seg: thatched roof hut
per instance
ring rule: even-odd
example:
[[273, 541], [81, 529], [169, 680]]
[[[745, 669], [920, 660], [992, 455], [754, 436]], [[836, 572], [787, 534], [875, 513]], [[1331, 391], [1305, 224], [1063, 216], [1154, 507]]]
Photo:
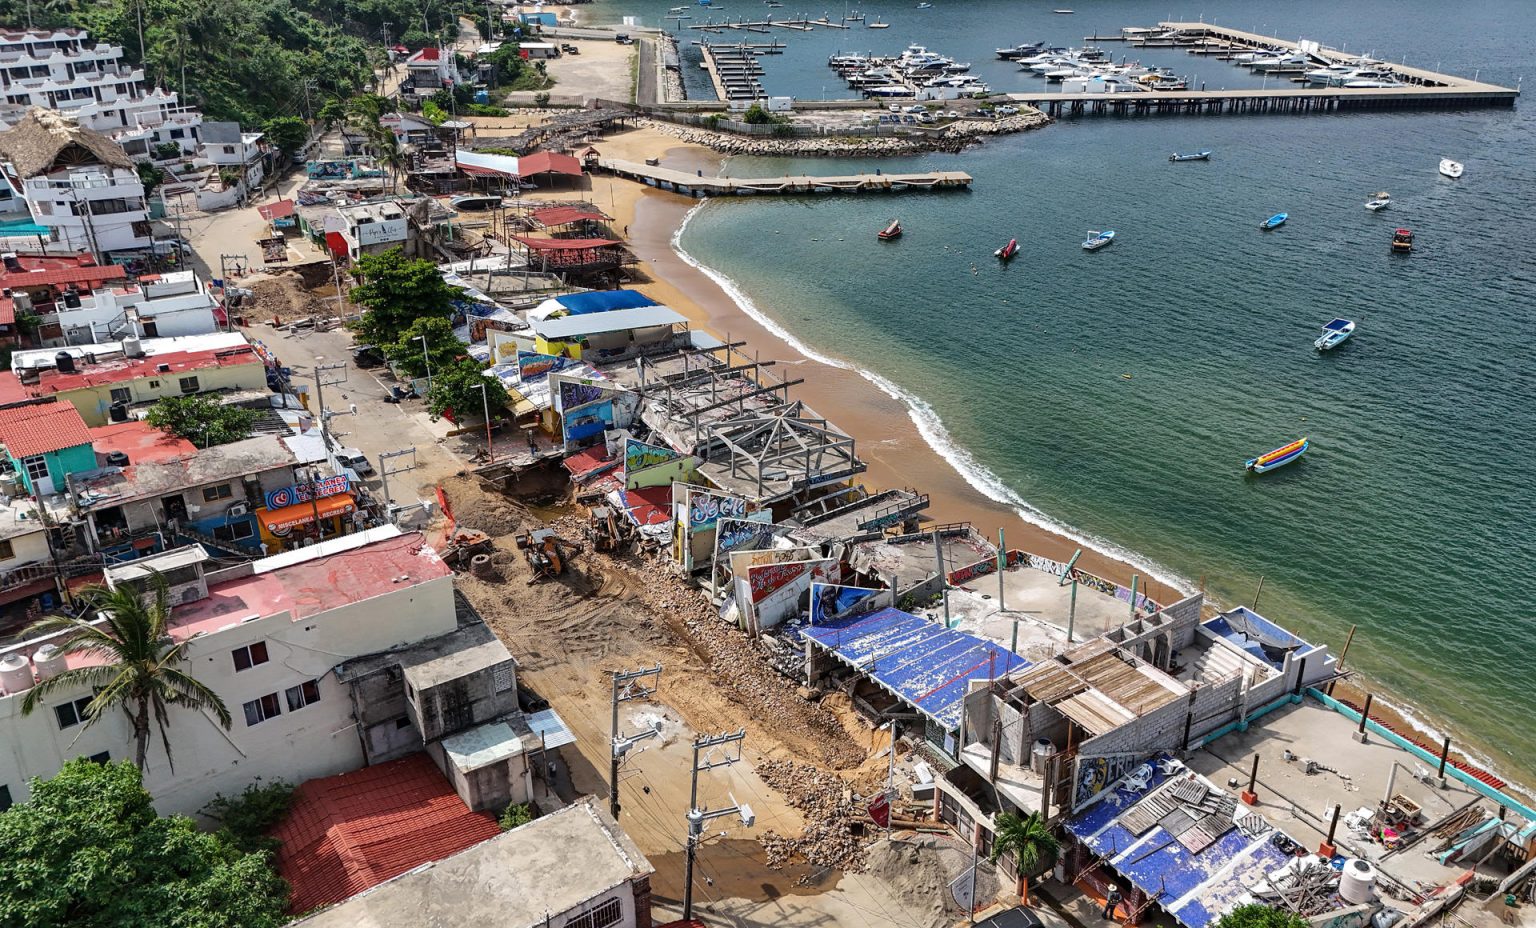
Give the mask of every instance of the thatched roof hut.
[[81, 166], [95, 164], [131, 170], [135, 167], [121, 146], [103, 133], [79, 126], [73, 119], [52, 111], [35, 108], [26, 113], [13, 127], [0, 133], [0, 154], [10, 161], [21, 178], [28, 178], [47, 173], [56, 167]]

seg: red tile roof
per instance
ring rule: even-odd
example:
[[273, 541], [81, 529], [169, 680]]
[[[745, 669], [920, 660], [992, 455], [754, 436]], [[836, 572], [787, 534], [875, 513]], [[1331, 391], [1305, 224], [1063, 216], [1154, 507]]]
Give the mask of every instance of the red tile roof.
[[590, 239], [542, 238], [519, 235], [510, 236], [533, 251], [561, 251], [584, 250], [625, 244], [621, 241], [597, 238]]
[[9, 371], [0, 371], [0, 407], [36, 402], [30, 391], [23, 385], [15, 374]]
[[52, 369], [42, 371], [37, 385], [31, 388], [32, 395], [42, 396], [89, 387], [161, 376], [174, 376], [200, 370], [247, 364], [260, 364], [261, 360], [252, 347], [247, 345], [226, 348], [173, 352], [133, 359], [120, 359], [92, 365], [78, 362], [76, 373], [65, 373]]
[[61, 267], [0, 273], [0, 287], [15, 289], [76, 283], [96, 285], [111, 280], [126, 279], [127, 273], [122, 265], [106, 265], [85, 267]]
[[577, 176], [583, 175], [582, 165], [578, 159], [570, 155], [552, 152], [538, 152], [533, 154], [519, 157], [518, 162], [519, 174], [524, 177], [545, 173], [554, 173]]
[[443, 859], [497, 835], [501, 830], [492, 815], [469, 811], [425, 752], [394, 761], [305, 783], [296, 789], [288, 815], [271, 835], [282, 843], [277, 853], [277, 872], [291, 884], [290, 912], [296, 914], [341, 901], [428, 862]]
[[0, 409], [0, 440], [14, 457], [19, 459], [89, 443], [91, 435], [77, 409], [69, 403], [57, 402]]
[[196, 447], [188, 440], [168, 434], [142, 421], [134, 420], [89, 429], [91, 444], [98, 454], [120, 451], [128, 455], [130, 464], [161, 463], [186, 459], [196, 454]]

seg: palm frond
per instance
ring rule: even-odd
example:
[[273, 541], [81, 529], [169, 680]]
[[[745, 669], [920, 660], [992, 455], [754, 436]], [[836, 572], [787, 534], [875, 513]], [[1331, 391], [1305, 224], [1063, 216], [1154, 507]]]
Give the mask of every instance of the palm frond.
[[75, 691], [85, 687], [93, 688], [107, 682], [117, 673], [119, 668], [113, 665], [95, 665], [95, 666], [65, 669], [52, 677], [41, 681], [27, 691], [22, 703], [22, 714], [27, 715], [34, 711], [45, 698], [59, 690]]
[[181, 671], [169, 668], [161, 668], [159, 675], [159, 681], [168, 700], [178, 705], [201, 711], [212, 712], [222, 726], [228, 730], [232, 725], [232, 716], [222, 699], [212, 690], [200, 681]]

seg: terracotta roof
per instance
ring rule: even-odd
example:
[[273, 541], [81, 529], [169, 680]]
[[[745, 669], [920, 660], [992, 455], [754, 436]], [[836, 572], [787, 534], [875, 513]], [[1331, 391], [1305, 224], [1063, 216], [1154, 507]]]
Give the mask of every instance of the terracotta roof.
[[226, 348], [172, 352], [134, 359], [120, 359], [92, 365], [78, 362], [76, 373], [65, 373], [50, 369], [41, 371], [38, 384], [30, 389], [34, 396], [44, 396], [94, 386], [164, 376], [172, 376], [208, 369], [246, 364], [261, 364], [261, 359], [249, 345]]
[[0, 150], [11, 162], [22, 178], [29, 178], [46, 172], [53, 168], [62, 152], [77, 145], [98, 163], [111, 167], [132, 171], [133, 164], [120, 145], [104, 134], [78, 125], [75, 121], [56, 112], [33, 108], [10, 128], [0, 133]]
[[69, 403], [56, 402], [0, 409], [0, 442], [18, 459], [90, 443], [91, 435], [77, 409]]
[[260, 217], [268, 221], [294, 215], [297, 210], [293, 199], [282, 199], [273, 203], [257, 207]]
[[538, 238], [529, 236], [513, 235], [511, 237], [533, 250], [540, 251], [554, 251], [583, 250], [625, 244], [621, 241], [601, 238], [580, 239], [574, 238]]
[[518, 163], [520, 176], [526, 177], [544, 173], [554, 173], [578, 176], [583, 174], [582, 166], [578, 159], [570, 155], [551, 152], [539, 152], [519, 157]]
[[127, 278], [126, 269], [120, 265], [79, 266], [17, 271], [0, 275], [0, 287], [12, 289], [75, 283], [99, 284], [107, 281]]
[[471, 812], [425, 753], [415, 753], [405, 758], [330, 777], [308, 781], [297, 788], [287, 816], [271, 835], [282, 843], [277, 853], [277, 872], [291, 884], [290, 912], [296, 914], [341, 901], [423, 864], [450, 856], [501, 833], [496, 820], [488, 814]]
[[177, 461], [192, 457], [197, 453], [197, 449], [189, 440], [165, 433], [143, 421], [133, 420], [89, 429], [91, 444], [98, 454], [120, 451], [128, 455], [130, 464], [135, 465], [148, 463]]
[[38, 402], [14, 373], [7, 371], [0, 371], [0, 407]]

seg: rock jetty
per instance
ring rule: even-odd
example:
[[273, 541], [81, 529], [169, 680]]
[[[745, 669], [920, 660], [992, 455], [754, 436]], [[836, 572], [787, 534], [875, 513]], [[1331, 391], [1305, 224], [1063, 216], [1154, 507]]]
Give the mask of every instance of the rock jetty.
[[1026, 109], [1017, 115], [992, 119], [961, 119], [942, 129], [901, 135], [863, 136], [834, 135], [797, 137], [749, 136], [652, 119], [642, 120], [641, 124], [689, 143], [701, 145], [726, 154], [856, 157], [896, 156], [938, 151], [957, 152], [987, 136], [1016, 133], [1044, 126], [1050, 118], [1037, 110]]

